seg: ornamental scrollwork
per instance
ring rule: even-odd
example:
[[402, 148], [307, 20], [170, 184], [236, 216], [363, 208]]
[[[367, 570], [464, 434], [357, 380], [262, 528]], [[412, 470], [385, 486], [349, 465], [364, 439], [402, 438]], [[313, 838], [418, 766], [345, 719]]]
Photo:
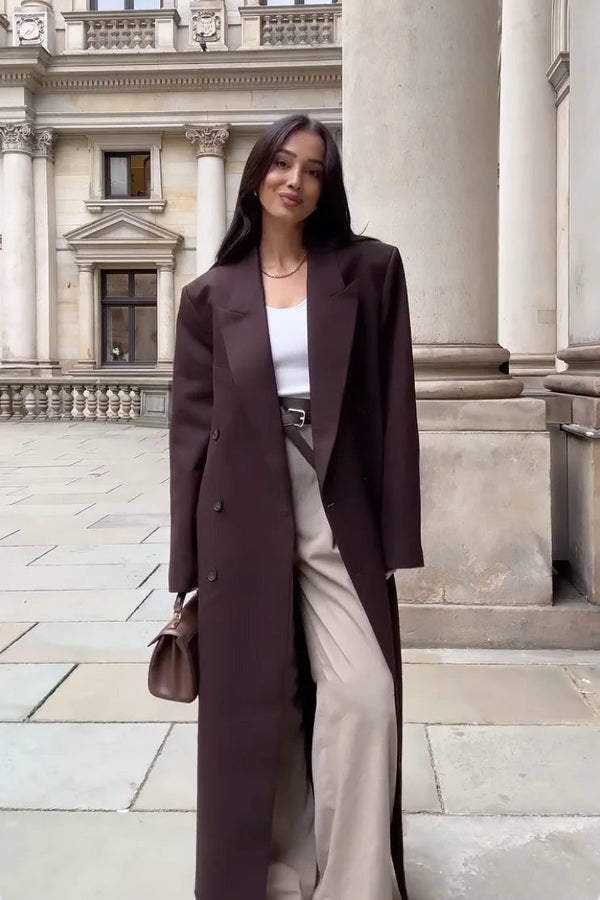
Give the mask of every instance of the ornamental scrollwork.
[[230, 133], [228, 127], [223, 125], [216, 126], [187, 126], [185, 134], [186, 138], [194, 145], [197, 157], [208, 156], [218, 156], [223, 158], [225, 155], [225, 146], [229, 138]]
[[2, 152], [17, 151], [31, 154], [33, 151], [33, 145], [35, 134], [34, 128], [28, 123], [10, 124], [0, 126], [0, 139]]

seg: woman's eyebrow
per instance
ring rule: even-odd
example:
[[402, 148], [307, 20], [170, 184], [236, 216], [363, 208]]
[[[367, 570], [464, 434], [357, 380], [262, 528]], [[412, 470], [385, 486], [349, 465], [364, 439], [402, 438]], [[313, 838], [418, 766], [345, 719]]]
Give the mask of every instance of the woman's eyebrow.
[[[277, 152], [285, 154], [294, 158], [297, 158], [297, 154], [292, 151], [282, 148]], [[315, 159], [317, 158], [313, 158], [306, 161], [313, 163], [323, 166], [324, 164], [323, 160]]]

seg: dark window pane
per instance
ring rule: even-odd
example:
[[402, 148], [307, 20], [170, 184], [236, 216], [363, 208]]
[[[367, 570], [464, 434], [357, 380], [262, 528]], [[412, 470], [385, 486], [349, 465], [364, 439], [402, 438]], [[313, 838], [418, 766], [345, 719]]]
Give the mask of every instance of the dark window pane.
[[139, 363], [152, 363], [157, 361], [157, 311], [156, 306], [148, 306], [135, 306], [135, 360]]
[[128, 326], [129, 320], [129, 308], [125, 306], [106, 306], [105, 358], [107, 362], [125, 363], [130, 361], [129, 332]]
[[105, 296], [109, 298], [115, 297], [120, 298], [128, 297], [129, 292], [128, 288], [129, 282], [129, 273], [125, 272], [120, 273], [107, 273], [105, 277]]
[[132, 197], [145, 197], [149, 196], [150, 182], [150, 154], [131, 154], [130, 160], [131, 190], [130, 192]]
[[111, 196], [129, 196], [129, 180], [128, 175], [129, 161], [127, 156], [110, 156], [108, 160], [108, 189], [107, 193]]
[[135, 297], [146, 298], [157, 298], [157, 276], [156, 272], [142, 272], [134, 274], [134, 293]]

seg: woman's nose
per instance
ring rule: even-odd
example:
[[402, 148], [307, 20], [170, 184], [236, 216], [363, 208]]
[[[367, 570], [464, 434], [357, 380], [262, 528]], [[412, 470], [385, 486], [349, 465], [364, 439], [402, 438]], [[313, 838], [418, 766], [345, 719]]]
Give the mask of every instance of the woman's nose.
[[298, 188], [300, 185], [300, 171], [298, 167], [291, 167], [288, 171], [288, 183], [290, 187]]

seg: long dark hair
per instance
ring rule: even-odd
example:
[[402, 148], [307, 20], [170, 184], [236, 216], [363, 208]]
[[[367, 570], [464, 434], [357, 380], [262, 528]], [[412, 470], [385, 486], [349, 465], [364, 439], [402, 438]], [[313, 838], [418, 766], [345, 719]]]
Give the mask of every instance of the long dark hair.
[[341, 157], [331, 132], [325, 125], [305, 115], [299, 114], [279, 119], [266, 128], [249, 154], [242, 177], [237, 200], [231, 224], [217, 254], [215, 265], [221, 265], [239, 260], [260, 244], [262, 229], [262, 206], [256, 193], [269, 170], [277, 153], [291, 134], [298, 130], [309, 130], [319, 135], [325, 143], [325, 152], [321, 194], [316, 208], [304, 223], [304, 239], [306, 246], [340, 246], [350, 243], [354, 237], [351, 227], [350, 213], [343, 178]]

